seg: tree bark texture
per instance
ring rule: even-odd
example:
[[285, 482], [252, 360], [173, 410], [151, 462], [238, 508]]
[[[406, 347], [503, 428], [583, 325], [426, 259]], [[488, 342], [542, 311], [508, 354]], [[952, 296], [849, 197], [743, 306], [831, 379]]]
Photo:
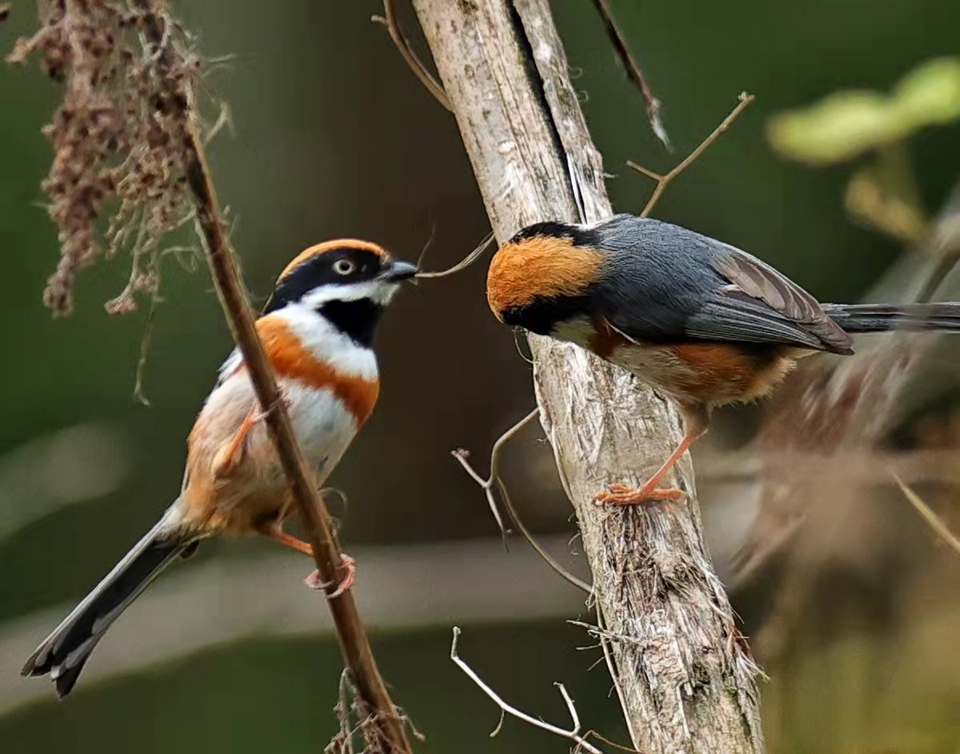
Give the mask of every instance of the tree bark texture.
[[[628, 374], [573, 346], [531, 335], [530, 344], [535, 362], [535, 387], [543, 427], [552, 445], [563, 484], [575, 508], [593, 578], [595, 596], [608, 640], [608, 659], [635, 748], [648, 754], [759, 752], [763, 750], [756, 681], [758, 671], [735, 624], [731, 606], [706, 552], [689, 455], [679, 464], [674, 484], [688, 493], [683, 500], [649, 507], [597, 507], [592, 498], [611, 481], [637, 485], [667, 457], [683, 435], [674, 408]], [[526, 224], [547, 220], [592, 222], [612, 214], [603, 181], [602, 159], [591, 140], [546, 0], [414, 0], [414, 5], [449, 97], [497, 239], [502, 243]]]

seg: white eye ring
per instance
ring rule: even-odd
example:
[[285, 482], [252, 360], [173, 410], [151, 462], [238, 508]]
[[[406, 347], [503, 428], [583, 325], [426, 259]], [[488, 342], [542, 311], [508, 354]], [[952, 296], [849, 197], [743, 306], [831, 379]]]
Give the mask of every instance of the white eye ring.
[[341, 275], [347, 275], [353, 272], [356, 268], [355, 264], [350, 259], [342, 258], [335, 262], [333, 267], [335, 272]]

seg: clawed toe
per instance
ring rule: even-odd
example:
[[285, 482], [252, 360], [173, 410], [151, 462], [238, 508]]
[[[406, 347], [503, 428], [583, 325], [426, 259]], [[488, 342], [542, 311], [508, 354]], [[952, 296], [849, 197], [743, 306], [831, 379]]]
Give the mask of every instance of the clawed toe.
[[[356, 561], [350, 556], [341, 552], [341, 567], [344, 572], [343, 576], [339, 584], [335, 590], [327, 594], [327, 599], [333, 599], [340, 596], [354, 585], [356, 578]], [[314, 570], [305, 580], [305, 584], [311, 589], [325, 591], [333, 585], [334, 581], [324, 581], [318, 570]]]
[[608, 486], [608, 490], [599, 492], [595, 497], [594, 501], [599, 505], [640, 505], [681, 498], [685, 493], [681, 490], [674, 488], [659, 488], [647, 489], [646, 487], [632, 488], [626, 485], [614, 483]]

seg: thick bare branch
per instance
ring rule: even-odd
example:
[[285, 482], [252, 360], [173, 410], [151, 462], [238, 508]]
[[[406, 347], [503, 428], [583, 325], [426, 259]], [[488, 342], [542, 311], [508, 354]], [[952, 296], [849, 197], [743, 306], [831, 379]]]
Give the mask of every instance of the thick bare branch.
[[[639, 483], [644, 467], [656, 467], [680, 441], [679, 421], [673, 408], [626, 374], [571, 346], [531, 335], [536, 389], [542, 424], [554, 450], [564, 487], [576, 510], [604, 628], [632, 640], [609, 642], [611, 665], [635, 748], [647, 752], [756, 752], [762, 749], [754, 666], [735, 627], [732, 610], [705, 551], [689, 458], [680, 463], [676, 484], [688, 492], [687, 500], [655, 509], [596, 508], [592, 498], [611, 481]], [[610, 215], [601, 157], [591, 140], [568, 71], [567, 61], [545, 0], [516, 0], [511, 6], [495, 0], [452, 3], [447, 0], [413, 0], [457, 120], [496, 236], [502, 241], [527, 224], [543, 220], [593, 221]]]

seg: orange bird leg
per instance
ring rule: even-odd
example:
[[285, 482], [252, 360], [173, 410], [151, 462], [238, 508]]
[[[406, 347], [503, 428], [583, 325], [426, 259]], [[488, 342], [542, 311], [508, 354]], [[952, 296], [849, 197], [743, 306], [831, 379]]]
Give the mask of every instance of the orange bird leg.
[[681, 490], [674, 488], [659, 489], [658, 485], [694, 442], [705, 434], [705, 429], [697, 427], [688, 431], [679, 445], [653, 476], [648, 479], [639, 489], [620, 484], [609, 484], [609, 491], [600, 491], [595, 498], [596, 503], [609, 505], [633, 505], [680, 498], [684, 494]]
[[249, 432], [262, 417], [255, 405], [247, 414], [230, 444], [224, 448], [220, 449], [215, 456], [212, 465], [214, 477], [219, 477], [229, 472], [240, 459], [240, 453]]
[[281, 527], [278, 525], [260, 531], [263, 535], [306, 555], [313, 556], [313, 550], [311, 545], [283, 531]]
[[[299, 552], [313, 556], [313, 550], [311, 545], [283, 531], [279, 524], [262, 530], [263, 535], [272, 539]], [[353, 586], [356, 576], [356, 560], [345, 553], [341, 553], [341, 569], [345, 572], [336, 590], [328, 594], [328, 598], [332, 599], [338, 597]], [[325, 590], [334, 583], [322, 581], [319, 571], [316, 570], [305, 579], [305, 583], [313, 590]]]

